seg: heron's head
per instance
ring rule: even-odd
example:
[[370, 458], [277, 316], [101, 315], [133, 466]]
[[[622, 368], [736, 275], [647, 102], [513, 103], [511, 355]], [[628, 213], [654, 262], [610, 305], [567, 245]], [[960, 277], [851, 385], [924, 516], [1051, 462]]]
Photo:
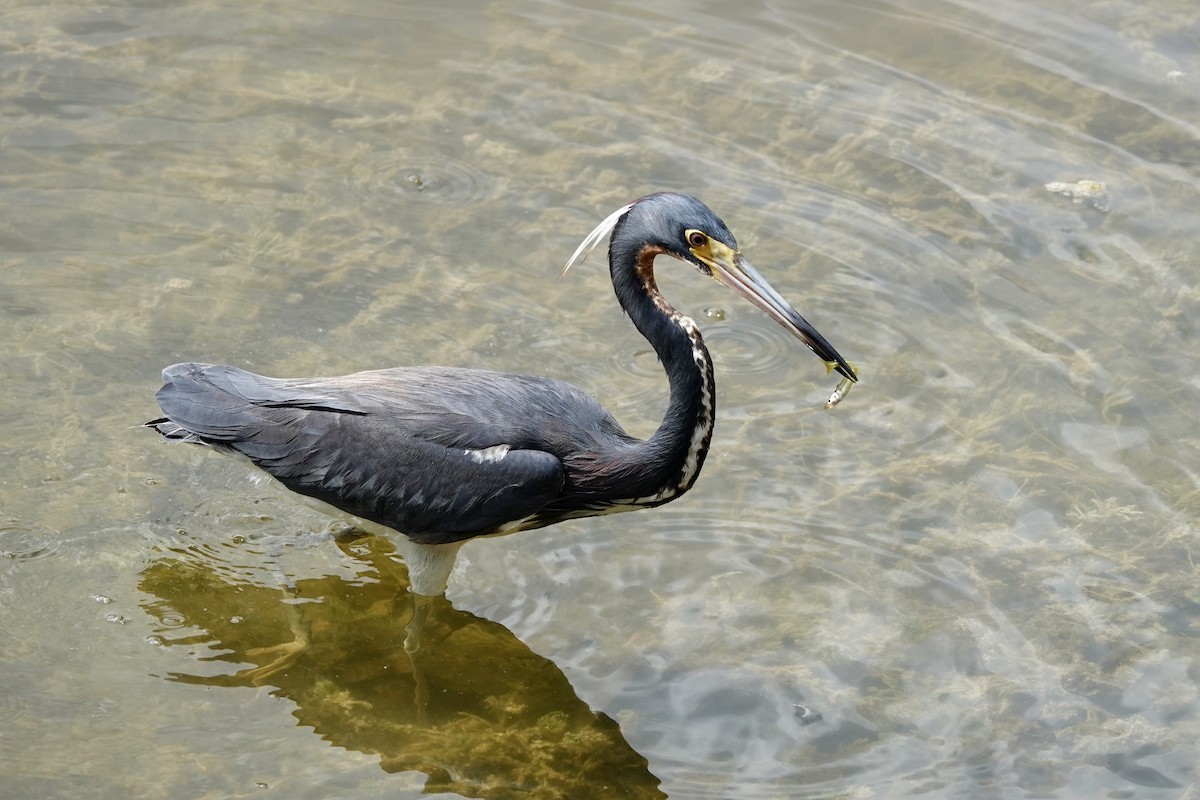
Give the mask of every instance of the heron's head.
[[615, 266], [620, 254], [633, 254], [648, 247], [691, 264], [700, 272], [745, 298], [794, 335], [832, 368], [852, 381], [858, 380], [855, 371], [843, 358], [753, 267], [743, 256], [733, 235], [723, 221], [702, 202], [693, 197], [671, 193], [657, 193], [642, 198], [614, 212], [587, 237], [569, 261], [563, 271], [583, 260], [605, 235], [612, 234], [610, 258]]

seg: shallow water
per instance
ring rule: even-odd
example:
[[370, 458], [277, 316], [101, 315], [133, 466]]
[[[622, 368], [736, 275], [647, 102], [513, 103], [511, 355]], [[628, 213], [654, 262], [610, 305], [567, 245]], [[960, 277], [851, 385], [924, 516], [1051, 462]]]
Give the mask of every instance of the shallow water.
[[[454, 3], [13, 5], [0, 34], [0, 394], [0, 783], [10, 797], [1041, 797], [1196, 798], [1200, 757], [1197, 368], [1200, 304], [1192, 242], [1200, 165], [1200, 8], [1185, 2], [974, 2], [628, 5]], [[778, 327], [709, 282], [663, 263], [663, 290], [702, 325], [718, 365], [718, 428], [705, 472], [687, 498], [653, 511], [583, 521], [467, 546], [419, 665], [401, 646], [413, 603], [387, 540], [334, 540], [323, 519], [233, 464], [194, 449], [161, 446], [137, 424], [153, 415], [159, 368], [185, 358], [239, 364], [273, 375], [334, 374], [395, 364], [463, 364], [554, 375], [588, 387], [635, 433], [649, 434], [662, 412], [666, 389], [652, 354], [612, 301], [600, 258], [557, 282], [558, 268], [595, 222], [635, 196], [660, 188], [696, 193], [724, 218], [753, 262], [861, 371], [863, 382], [834, 412], [820, 410], [836, 380]]]

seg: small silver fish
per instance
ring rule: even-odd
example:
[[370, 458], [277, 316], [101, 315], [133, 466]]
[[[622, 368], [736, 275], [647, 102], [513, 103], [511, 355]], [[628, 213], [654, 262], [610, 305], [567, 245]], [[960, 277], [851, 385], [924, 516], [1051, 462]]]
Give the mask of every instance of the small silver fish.
[[854, 382], [847, 378], [843, 378], [836, 386], [824, 406], [825, 411], [831, 409], [843, 400], [848, 394]]

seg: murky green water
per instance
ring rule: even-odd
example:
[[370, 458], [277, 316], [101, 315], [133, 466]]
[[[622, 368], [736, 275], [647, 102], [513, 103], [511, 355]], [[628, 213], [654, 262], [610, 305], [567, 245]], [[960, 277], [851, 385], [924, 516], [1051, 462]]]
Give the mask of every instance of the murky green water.
[[[669, 5], [320, 3], [8, 4], [0, 31], [0, 604], [0, 791], [5, 797], [663, 797], [1195, 798], [1200, 794], [1200, 573], [1196, 217], [1200, 172], [1200, 7], [1174, 2], [963, 2]], [[863, 384], [833, 413], [819, 410], [835, 381], [784, 332], [713, 284], [663, 264], [669, 297], [702, 322], [717, 361], [720, 418], [711, 456], [694, 494], [655, 511], [590, 520], [468, 546], [419, 664], [400, 646], [413, 605], [387, 540], [334, 541], [321, 518], [233, 464], [195, 449], [164, 447], [137, 424], [153, 415], [159, 368], [185, 358], [238, 364], [274, 375], [334, 374], [397, 364], [462, 364], [551, 374], [589, 387], [637, 434], [652, 431], [666, 391], [651, 351], [620, 315], [599, 262], [557, 281], [558, 268], [599, 218], [656, 188], [696, 193], [726, 220], [753, 261], [863, 373]]]

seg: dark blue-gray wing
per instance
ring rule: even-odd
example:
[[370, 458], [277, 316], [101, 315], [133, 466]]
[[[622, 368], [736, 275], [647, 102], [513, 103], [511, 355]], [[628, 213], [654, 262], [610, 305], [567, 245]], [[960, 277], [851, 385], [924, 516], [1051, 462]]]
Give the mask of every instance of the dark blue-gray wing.
[[[380, 402], [379, 386], [357, 385], [355, 376], [321, 381], [292, 381], [267, 378], [229, 366], [181, 364], [163, 370], [164, 385], [156, 395], [167, 418], [149, 423], [167, 438], [201, 443], [243, 455], [293, 491], [319, 499], [347, 512], [396, 530], [421, 543], [447, 543], [499, 531], [507, 524], [529, 517], [559, 495], [565, 479], [562, 464], [553, 454], [499, 440], [501, 433], [460, 413], [443, 412], [426, 398], [410, 405]], [[448, 425], [458, 426], [456, 441], [466, 446], [450, 446], [421, 436], [422, 429], [438, 430]], [[397, 384], [391, 394], [403, 398], [403, 385]]]

